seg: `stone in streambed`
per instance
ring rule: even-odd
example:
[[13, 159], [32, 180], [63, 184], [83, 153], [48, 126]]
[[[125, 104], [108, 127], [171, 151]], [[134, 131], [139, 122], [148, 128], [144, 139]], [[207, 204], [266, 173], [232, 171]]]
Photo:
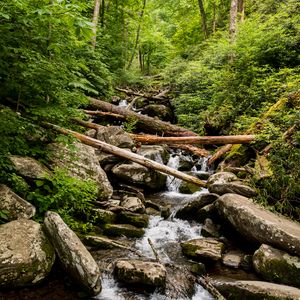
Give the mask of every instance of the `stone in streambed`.
[[109, 236], [125, 236], [134, 238], [138, 238], [143, 236], [145, 232], [144, 229], [135, 227], [135, 226], [127, 224], [106, 224], [104, 230], [104, 234], [108, 235]]
[[231, 250], [222, 256], [222, 262], [225, 266], [233, 268], [237, 268], [236, 269], [242, 266], [244, 262], [244, 260], [245, 254], [237, 250]]
[[228, 182], [237, 181], [238, 179], [238, 177], [234, 174], [230, 172], [218, 172], [210, 176], [207, 182], [208, 187], [209, 186], [216, 183], [221, 184], [230, 183]]
[[100, 236], [86, 236], [84, 240], [85, 244], [91, 247], [99, 249], [106, 249], [123, 248], [122, 246], [126, 247], [126, 245], [124, 245], [119, 241], [115, 241], [106, 237]]
[[121, 260], [116, 262], [115, 269], [115, 274], [117, 278], [121, 281], [132, 284], [141, 284], [153, 287], [161, 287], [165, 285], [166, 277], [166, 270], [164, 266], [158, 263], [152, 262], [147, 262], [136, 260]]
[[36, 284], [43, 280], [49, 273], [55, 260], [55, 253], [53, 248], [48, 239], [43, 232], [41, 226], [37, 223], [31, 220], [22, 219], [10, 222], [0, 226], [0, 289], [5, 288], [13, 289], [11, 288], [30, 286]]
[[217, 238], [220, 237], [220, 231], [219, 233], [220, 227], [220, 225], [216, 225], [211, 219], [207, 218], [206, 220], [205, 218], [204, 224], [201, 229], [201, 235], [204, 237], [213, 237]]
[[241, 195], [247, 197], [253, 197], [257, 195], [257, 191], [254, 189], [246, 185], [239, 181], [233, 181], [235, 182], [223, 183], [215, 183], [209, 186], [208, 189], [211, 193], [215, 193], [216, 194], [221, 195], [229, 193], [233, 193]]
[[300, 257], [292, 256], [285, 252], [274, 248], [268, 245], [263, 244], [253, 255], [253, 265], [257, 273], [261, 275], [265, 280], [273, 282], [285, 284], [297, 287], [300, 287]]
[[91, 296], [98, 295], [101, 291], [101, 280], [99, 267], [91, 255], [76, 235], [63, 221], [57, 213], [48, 211], [44, 221], [45, 228], [50, 239], [58, 255], [63, 266], [68, 274]]
[[114, 223], [116, 219], [116, 214], [110, 211], [102, 209], [96, 208], [97, 209], [92, 209], [91, 214], [92, 212], [93, 219], [93, 223], [98, 224]]
[[117, 222], [125, 224], [130, 224], [135, 226], [139, 228], [145, 228], [148, 226], [149, 222], [149, 216], [148, 216], [144, 214], [138, 214], [126, 211], [123, 211], [119, 213], [117, 217]]
[[185, 194], [192, 194], [200, 190], [200, 187], [192, 183], [190, 183], [182, 181], [182, 182], [179, 187], [179, 192]]
[[195, 220], [202, 223], [205, 219], [209, 218], [213, 219], [217, 214], [217, 211], [214, 204], [210, 204], [203, 207], [196, 212], [196, 216]]
[[2, 210], [6, 212], [6, 216], [8, 221], [19, 219], [29, 219], [35, 215], [36, 210], [34, 206], [20, 197], [16, 194], [8, 187], [4, 185], [0, 184], [0, 210]]
[[122, 201], [120, 205], [126, 209], [132, 212], [139, 213], [144, 213], [145, 211], [145, 207], [143, 203], [138, 197], [124, 196]]
[[258, 243], [267, 243], [277, 248], [282, 249], [292, 254], [300, 255], [300, 224], [292, 221], [282, 216], [273, 213], [265, 209], [261, 206], [253, 202], [252, 200], [236, 194], [225, 194], [216, 201], [215, 205], [220, 215], [225, 219], [242, 235], [249, 240]]

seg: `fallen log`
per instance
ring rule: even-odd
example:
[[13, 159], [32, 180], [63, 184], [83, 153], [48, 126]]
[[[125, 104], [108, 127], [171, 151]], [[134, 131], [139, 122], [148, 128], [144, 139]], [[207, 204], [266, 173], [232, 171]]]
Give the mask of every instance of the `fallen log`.
[[121, 115], [108, 112], [99, 111], [83, 110], [83, 112], [89, 115], [94, 116], [98, 116], [111, 117], [116, 119], [125, 120], [127, 119], [125, 117]]
[[137, 120], [137, 124], [143, 131], [147, 132], [156, 133], [161, 135], [172, 136], [197, 136], [197, 134], [182, 127], [175, 125], [159, 120], [153, 118], [145, 115], [139, 114], [134, 112], [100, 100], [95, 99], [90, 97], [89, 99], [92, 106], [103, 111], [112, 113], [122, 115], [127, 118]]
[[128, 90], [120, 88], [114, 88], [118, 91], [123, 92], [130, 96], [136, 96], [144, 98], [151, 100], [156, 100], [165, 101], [167, 99], [166, 96], [166, 95], [169, 91], [170, 90], [166, 90], [161, 92], [157, 95], [151, 96], [153, 95], [139, 93], [131, 90]]
[[47, 123], [46, 126], [50, 127], [63, 134], [67, 135], [71, 135], [77, 138], [83, 143], [98, 149], [102, 150], [104, 152], [112, 154], [129, 160], [135, 162], [144, 166], [166, 174], [171, 175], [184, 181], [189, 182], [201, 187], [206, 187], [206, 182], [202, 181], [195, 177], [191, 176], [179, 171], [151, 160], [139, 155], [106, 143], [89, 137], [74, 131], [62, 128], [56, 125], [51, 124]]

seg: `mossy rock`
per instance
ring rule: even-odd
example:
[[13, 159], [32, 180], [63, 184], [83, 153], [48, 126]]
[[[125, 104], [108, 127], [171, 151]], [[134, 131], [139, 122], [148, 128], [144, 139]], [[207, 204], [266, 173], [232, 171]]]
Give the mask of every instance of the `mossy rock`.
[[180, 186], [179, 188], [179, 192], [181, 193], [188, 194], [192, 194], [200, 190], [200, 187], [194, 184], [186, 182], [183, 181]]
[[135, 238], [139, 238], [143, 236], [145, 232], [144, 229], [135, 227], [135, 226], [127, 224], [106, 224], [104, 230], [104, 234], [108, 235], [109, 236], [125, 236]]
[[130, 212], [124, 211], [119, 214], [118, 213], [117, 222], [129, 224], [133, 225], [139, 228], [147, 227], [149, 223], [149, 218], [147, 215], [143, 214], [138, 214]]
[[93, 223], [97, 224], [101, 224], [114, 223], [116, 219], [116, 214], [112, 212], [106, 210], [100, 209], [96, 208], [98, 209], [93, 209], [92, 212], [93, 219]]

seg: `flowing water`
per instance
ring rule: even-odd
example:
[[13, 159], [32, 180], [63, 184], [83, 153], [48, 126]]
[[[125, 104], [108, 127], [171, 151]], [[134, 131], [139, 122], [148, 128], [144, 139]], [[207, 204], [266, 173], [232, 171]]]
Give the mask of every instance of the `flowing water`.
[[[193, 194], [181, 194], [178, 192], [181, 181], [169, 175], [167, 178], [167, 190], [157, 195], [156, 196], [171, 204], [173, 212], [170, 217], [166, 220], [158, 216], [151, 216], [148, 228], [145, 231], [145, 235], [135, 243], [135, 248], [141, 252], [146, 257], [150, 259], [155, 259], [154, 254], [149, 242], [150, 239], [162, 263], [173, 263], [176, 265], [182, 263], [182, 257], [181, 253], [180, 242], [201, 237], [201, 225], [199, 224], [178, 219], [174, 217], [177, 208], [199, 196], [199, 195], [208, 191], [204, 189]], [[133, 294], [129, 295], [127, 289], [116, 282], [113, 277], [106, 274], [103, 279], [103, 288], [101, 294], [95, 299], [104, 300], [125, 300], [129, 299], [144, 300], [185, 300], [189, 299], [196, 300], [207, 300], [214, 299], [208, 292], [199, 285], [195, 285], [195, 295], [191, 298], [171, 298], [155, 292], [151, 295]], [[207, 172], [207, 159], [200, 158], [194, 165], [191, 171], [195, 173], [202, 173]], [[178, 169], [180, 159], [180, 155], [173, 153], [169, 159], [168, 166]], [[161, 157], [157, 157], [157, 161], [162, 162]], [[186, 158], [191, 160], [191, 157]]]

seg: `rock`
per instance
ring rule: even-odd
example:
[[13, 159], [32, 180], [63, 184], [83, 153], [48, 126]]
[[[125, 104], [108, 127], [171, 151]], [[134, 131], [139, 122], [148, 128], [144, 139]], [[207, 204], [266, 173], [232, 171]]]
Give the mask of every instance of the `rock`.
[[123, 159], [119, 157], [112, 154], [107, 153], [103, 152], [100, 150], [96, 150], [95, 152], [99, 162], [101, 166], [101, 167], [105, 168], [105, 166], [110, 165], [113, 167], [116, 164], [122, 161]]
[[161, 215], [160, 211], [158, 211], [155, 209], [151, 207], [147, 207], [146, 210], [146, 214], [149, 215], [159, 216]]
[[143, 214], [138, 214], [126, 211], [125, 211], [118, 213], [117, 221], [124, 224], [130, 224], [135, 226], [139, 228], [145, 228], [148, 226], [149, 222], [149, 218], [147, 215]]
[[220, 225], [216, 225], [211, 219], [207, 218], [206, 220], [205, 218], [204, 224], [201, 229], [201, 235], [204, 237], [213, 237], [217, 238], [220, 237], [220, 231], [219, 233], [220, 227]]
[[238, 181], [233, 181], [235, 182], [223, 183], [217, 183], [211, 184], [208, 188], [208, 189], [211, 193], [215, 193], [219, 195], [221, 195], [229, 193], [233, 193], [241, 195], [247, 197], [252, 197], [257, 195], [257, 191], [254, 189], [250, 187], [243, 184], [242, 182]]
[[130, 137], [121, 127], [117, 126], [108, 126], [106, 127], [102, 127], [97, 130], [97, 133], [96, 138], [109, 144], [122, 148], [132, 148], [135, 144], [133, 140]]
[[91, 296], [98, 295], [101, 291], [101, 280], [99, 267], [91, 255], [76, 235], [63, 221], [57, 213], [48, 211], [44, 221], [45, 228], [50, 239], [53, 244], [63, 266], [68, 274]]
[[184, 254], [190, 257], [194, 258], [211, 260], [216, 261], [221, 260], [223, 251], [225, 247], [224, 244], [213, 238], [200, 238], [198, 239], [194, 239], [184, 242], [181, 243], [182, 250]]
[[[106, 237], [100, 236], [86, 236], [84, 241], [88, 246], [99, 249], [107, 249], [122, 248], [123, 244], [119, 241], [117, 241], [117, 242]], [[127, 246], [125, 245], [124, 245], [125, 247]]]
[[113, 190], [111, 185], [105, 173], [100, 166], [95, 152], [94, 148], [80, 143], [74, 143], [75, 148], [76, 146], [76, 151], [72, 150], [69, 148], [63, 146], [62, 144], [52, 143], [47, 146], [50, 153], [49, 160], [50, 158], [50, 164], [52, 168], [58, 167], [63, 169], [67, 169], [69, 175], [76, 178], [86, 180], [90, 179], [96, 181], [99, 191], [99, 197], [102, 199], [106, 199], [112, 196]]
[[231, 250], [223, 255], [222, 260], [223, 264], [226, 266], [234, 268], [238, 268], [242, 266], [244, 259], [245, 254], [237, 250]]
[[179, 192], [185, 194], [192, 194], [200, 190], [201, 188], [198, 186], [192, 183], [187, 183], [189, 182], [182, 181], [179, 187]]
[[164, 105], [155, 104], [151, 104], [146, 106], [145, 106], [142, 111], [142, 113], [147, 115], [151, 117], [157, 117], [161, 120], [166, 121], [172, 121], [173, 117], [173, 115], [172, 110]]
[[205, 193], [207, 194], [201, 194], [198, 199], [192, 201], [187, 204], [183, 207], [181, 208], [177, 211], [175, 216], [178, 218], [185, 219], [189, 220], [198, 218], [196, 212], [203, 207], [214, 202], [219, 196], [215, 194]]
[[93, 129], [90, 129], [86, 131], [85, 134], [85, 135], [89, 137], [94, 138], [96, 137], [97, 130]]
[[194, 162], [189, 157], [185, 156], [181, 156], [179, 157], [179, 161], [178, 170], [181, 171], [190, 171], [192, 168], [194, 164]]
[[260, 281], [229, 280], [221, 279], [215, 279], [211, 281], [212, 285], [219, 290], [219, 291], [226, 299], [239, 300], [241, 299], [246, 300], [262, 299], [275, 300], [285, 300], [300, 299], [300, 289], [283, 285]]
[[122, 164], [116, 166], [112, 168], [112, 174], [118, 178], [130, 184], [142, 186], [154, 190], [160, 190], [165, 187], [166, 179], [166, 175], [160, 173], [149, 169], [136, 163], [128, 163]]
[[207, 182], [207, 184], [208, 186], [214, 184], [214, 183], [223, 184], [238, 180], [238, 177], [234, 174], [230, 172], [218, 172], [210, 176]]
[[162, 218], [167, 219], [170, 217], [171, 213], [171, 205], [166, 205], [164, 206], [163, 207], [162, 205], [161, 210], [160, 214]]
[[22, 219], [10, 222], [0, 226], [0, 289], [7, 288], [11, 289], [19, 287], [30, 286], [38, 283], [44, 279], [49, 274], [55, 259], [54, 249], [43, 232], [41, 226], [37, 223], [31, 220]]
[[196, 212], [196, 219], [198, 222], [202, 222], [206, 219], [209, 218], [213, 219], [217, 213], [217, 211], [214, 204], [210, 204], [203, 207]]
[[132, 212], [140, 213], [144, 213], [145, 211], [145, 207], [143, 203], [138, 197], [124, 196], [122, 201], [120, 205], [126, 209]]
[[115, 269], [115, 274], [117, 278], [121, 281], [132, 284], [141, 284], [154, 287], [161, 287], [165, 285], [166, 277], [166, 270], [164, 266], [158, 263], [152, 262], [147, 262], [136, 260], [121, 260], [116, 262]]
[[116, 214], [110, 211], [108, 211], [103, 209], [95, 208], [97, 209], [92, 209], [91, 211], [93, 218], [93, 223], [98, 224], [114, 223], [116, 219]]
[[16, 194], [9, 188], [6, 186], [1, 184], [0, 187], [0, 210], [2, 210], [6, 212], [6, 216], [8, 221], [19, 219], [29, 219], [35, 215], [36, 210], [34, 206], [20, 197]]
[[104, 234], [108, 235], [109, 236], [125, 236], [135, 238], [139, 238], [143, 236], [145, 232], [144, 229], [135, 227], [135, 226], [127, 224], [107, 224], [106, 226], [105, 224]]
[[166, 147], [155, 145], [142, 145], [138, 153], [146, 158], [156, 161], [160, 163], [165, 164], [168, 162], [169, 158], [169, 154]]
[[280, 283], [289, 285], [297, 287], [300, 287], [300, 257], [292, 256], [285, 252], [274, 248], [270, 246], [264, 244], [253, 254], [253, 265], [256, 272], [262, 276], [262, 278], [268, 281]]
[[10, 161], [11, 160], [17, 173], [21, 176], [30, 179], [45, 179], [46, 176], [51, 174], [51, 173], [46, 167], [36, 160], [30, 157], [15, 156], [13, 155], [11, 156], [10, 157]]
[[267, 243], [277, 248], [285, 250], [292, 254], [300, 255], [300, 224], [292, 221], [282, 216], [273, 213], [256, 204], [251, 200], [242, 196], [234, 194], [225, 194], [218, 199], [215, 204], [220, 215], [231, 223], [236, 230], [247, 239], [254, 242], [263, 243]]

